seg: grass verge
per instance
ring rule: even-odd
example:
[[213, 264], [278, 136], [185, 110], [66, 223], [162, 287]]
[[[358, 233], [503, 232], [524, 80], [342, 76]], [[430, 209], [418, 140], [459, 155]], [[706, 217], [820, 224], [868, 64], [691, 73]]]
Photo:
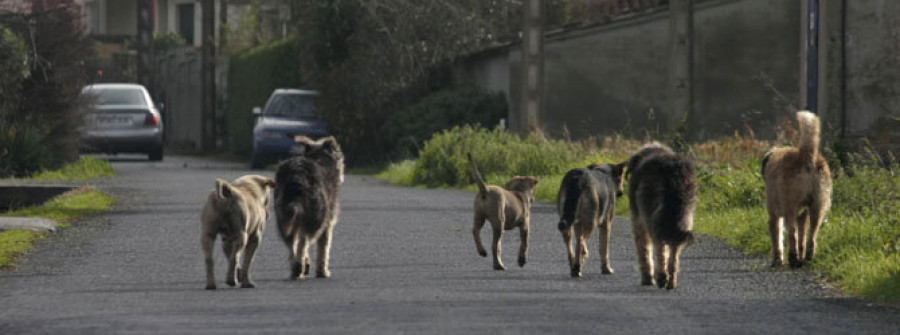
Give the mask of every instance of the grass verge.
[[40, 172], [32, 176], [31, 180], [46, 181], [69, 181], [93, 179], [98, 178], [114, 176], [115, 174], [109, 163], [106, 161], [92, 157], [84, 156], [77, 161], [69, 164], [58, 170]]
[[[875, 163], [859, 159], [842, 167], [833, 162], [833, 205], [819, 233], [816, 259], [805, 269], [820, 274], [845, 292], [881, 302], [900, 303], [900, 173], [900, 165], [886, 168]], [[592, 139], [577, 143], [548, 140], [536, 134], [524, 139], [476, 128], [458, 128], [436, 135], [425, 144], [425, 148], [417, 159], [392, 164], [375, 176], [403, 186], [453, 187], [473, 189], [464, 152], [471, 151], [487, 183], [503, 184], [515, 173], [537, 175], [541, 180], [536, 191], [536, 199], [554, 203], [562, 176], [569, 168], [586, 166], [590, 162], [606, 163], [623, 161], [640, 146], [640, 142], [617, 139]], [[735, 137], [691, 145], [687, 150], [697, 163], [700, 188], [698, 209], [695, 215], [695, 231], [721, 238], [730, 245], [751, 255], [768, 255], [770, 246], [759, 158], [772, 144], [735, 133]], [[617, 204], [617, 215], [627, 215], [628, 197], [621, 197]]]
[[[60, 228], [69, 228], [70, 222], [84, 216], [102, 213], [107, 211], [115, 201], [110, 197], [94, 189], [86, 188], [61, 195], [40, 206], [26, 208], [0, 214], [0, 216], [31, 217], [40, 217], [53, 219], [58, 222]], [[14, 266], [14, 261], [16, 257], [30, 250], [34, 241], [44, 238], [47, 233], [21, 230], [0, 231], [0, 268], [9, 268]]]

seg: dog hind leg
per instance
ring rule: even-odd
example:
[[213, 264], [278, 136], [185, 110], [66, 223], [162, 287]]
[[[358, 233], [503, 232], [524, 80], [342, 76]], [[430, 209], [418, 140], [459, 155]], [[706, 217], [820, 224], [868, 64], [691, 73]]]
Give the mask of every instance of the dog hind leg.
[[331, 276], [329, 268], [330, 249], [332, 240], [332, 233], [337, 220], [333, 220], [329, 225], [329, 227], [322, 233], [317, 242], [318, 250], [316, 277], [327, 278]]
[[669, 250], [668, 269], [669, 273], [668, 280], [665, 287], [668, 290], [674, 290], [677, 286], [677, 277], [679, 272], [680, 262], [680, 255], [684, 247], [684, 244], [680, 244], [676, 245], [672, 245]]
[[249, 236], [243, 255], [241, 265], [238, 271], [238, 279], [241, 283], [241, 288], [255, 288], [255, 285], [250, 277], [250, 267], [260, 242], [262, 236], [262, 232], [255, 232]]
[[480, 232], [485, 223], [486, 218], [480, 210], [476, 209], [474, 214], [473, 235], [476, 246], [477, 251], [480, 256], [485, 257], [488, 255], [481, 241]]
[[636, 246], [640, 270], [641, 272], [641, 285], [653, 285], [653, 264], [650, 255], [651, 243], [649, 233], [646, 228], [643, 221], [641, 218], [632, 215], [632, 229]]
[[518, 259], [518, 265], [523, 268], [526, 263], [528, 247], [530, 226], [530, 222], [527, 218], [519, 227], [520, 231], [520, 247]]
[[574, 253], [572, 243], [573, 228], [571, 226], [561, 231], [561, 232], [566, 248], [569, 263], [570, 271], [574, 263]]
[[791, 267], [796, 268], [802, 267], [802, 261], [799, 254], [798, 231], [797, 217], [798, 209], [796, 208], [788, 208], [787, 214], [783, 218], [788, 237], [788, 260]]
[[612, 224], [612, 211], [607, 216], [602, 219], [599, 226], [599, 253], [602, 263], [602, 274], [613, 274], [614, 272], [610, 265], [609, 248]]
[[241, 256], [241, 252], [245, 245], [247, 238], [246, 234], [242, 234], [242, 236], [231, 238], [226, 241], [223, 240], [223, 247], [226, 253], [228, 265], [226, 275], [226, 284], [232, 287], [236, 285], [236, 279], [238, 264], [238, 260]]
[[495, 270], [505, 270], [505, 267], [502, 262], [501, 247], [501, 241], [503, 230], [503, 226], [505, 219], [502, 214], [498, 216], [498, 222], [492, 222], [492, 232], [493, 230], [492, 242], [493, 262]]
[[778, 268], [783, 266], [783, 240], [782, 233], [783, 227], [781, 218], [770, 212], [768, 222], [771, 244], [771, 254], [772, 260], [771, 267]]
[[823, 222], [825, 211], [824, 205], [814, 205], [810, 207], [810, 228], [808, 236], [808, 242], [805, 261], [812, 261], [815, 255], [817, 243], [816, 241], [818, 232]]
[[202, 246], [204, 253], [206, 272], [206, 290], [215, 290], [216, 288], [215, 280], [214, 275], [214, 269], [213, 250], [215, 242], [216, 234], [207, 234], [209, 233], [203, 235], [202, 240]]
[[799, 214], [796, 221], [798, 228], [798, 257], [801, 262], [805, 261], [806, 259], [807, 242], [806, 238], [807, 234], [807, 228], [809, 225], [809, 209], [802, 209]]
[[654, 240], [653, 247], [656, 260], [655, 268], [656, 284], [659, 288], [663, 288], [667, 286], [669, 278], [669, 273], [667, 270], [669, 250], [668, 252], [669, 246], [661, 241]]

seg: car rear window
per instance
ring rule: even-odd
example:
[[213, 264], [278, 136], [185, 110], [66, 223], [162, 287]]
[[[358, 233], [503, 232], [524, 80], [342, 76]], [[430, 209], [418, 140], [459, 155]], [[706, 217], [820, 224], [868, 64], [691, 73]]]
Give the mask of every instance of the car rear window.
[[87, 94], [92, 97], [94, 105], [138, 105], [144, 106], [148, 105], [141, 89], [133, 88], [94, 88]]
[[266, 115], [290, 117], [304, 119], [313, 119], [317, 118], [314, 102], [315, 96], [302, 94], [279, 94], [274, 96], [267, 106], [265, 112]]

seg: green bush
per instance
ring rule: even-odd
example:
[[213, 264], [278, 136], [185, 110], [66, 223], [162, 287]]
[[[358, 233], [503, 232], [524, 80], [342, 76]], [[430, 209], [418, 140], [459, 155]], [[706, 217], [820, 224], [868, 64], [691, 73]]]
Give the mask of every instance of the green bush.
[[232, 57], [229, 65], [228, 90], [226, 105], [225, 127], [227, 134], [227, 145], [233, 153], [242, 156], [249, 156], [252, 149], [252, 130], [255, 120], [251, 112], [253, 107], [262, 107], [273, 90], [277, 88], [303, 88], [299, 64], [300, 49], [292, 41], [281, 41], [255, 48], [244, 52]]
[[491, 128], [507, 115], [507, 106], [504, 93], [489, 93], [475, 87], [462, 87], [440, 90], [426, 97], [414, 105], [408, 107], [389, 115], [383, 127], [383, 134], [397, 157], [414, 157], [427, 139], [439, 131], [466, 124], [477, 125], [486, 128]]
[[533, 134], [524, 139], [502, 130], [489, 130], [476, 126], [465, 125], [439, 133], [426, 142], [416, 162], [413, 178], [414, 183], [432, 186], [448, 185], [459, 186], [473, 183], [466, 153], [471, 153], [483, 176], [494, 175], [503, 175], [507, 176], [520, 175], [541, 176], [565, 172], [572, 161], [579, 161], [580, 151], [562, 141], [551, 141], [537, 134]]
[[77, 12], [73, 10], [77, 5], [70, 0], [59, 2], [57, 9], [35, 15], [29, 20], [8, 20], [5, 26], [0, 26], [0, 81], [0, 157], [0, 177], [13, 176], [27, 176], [40, 170], [57, 168], [78, 158], [78, 150], [81, 142], [77, 131], [82, 121], [79, 94], [87, 79], [83, 63], [93, 57], [90, 41], [75, 26]]

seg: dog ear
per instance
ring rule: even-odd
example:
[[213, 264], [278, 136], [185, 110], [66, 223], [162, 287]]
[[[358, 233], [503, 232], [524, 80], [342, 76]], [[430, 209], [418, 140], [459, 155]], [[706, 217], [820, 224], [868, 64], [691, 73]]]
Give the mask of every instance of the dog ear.
[[329, 136], [319, 140], [321, 144], [322, 149], [332, 153], [334, 152], [338, 152], [340, 151], [340, 147], [336, 139], [332, 136]]
[[233, 195], [233, 191], [230, 184], [226, 181], [221, 179], [216, 179], [215, 186], [216, 184], [216, 193], [217, 197], [221, 200], [225, 200]]

